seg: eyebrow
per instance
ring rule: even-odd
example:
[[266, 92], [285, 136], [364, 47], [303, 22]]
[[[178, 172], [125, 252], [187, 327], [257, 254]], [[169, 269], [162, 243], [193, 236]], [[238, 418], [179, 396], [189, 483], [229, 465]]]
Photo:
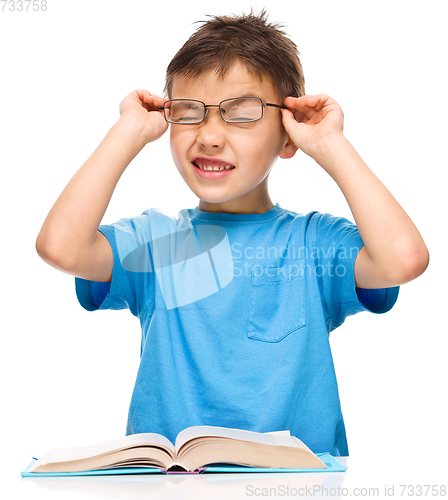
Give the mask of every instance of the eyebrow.
[[[236, 95], [236, 94], [229, 97], [224, 97], [226, 98], [221, 99], [221, 101], [229, 99], [237, 98], [254, 97], [259, 99], [265, 102], [265, 99], [261, 96], [253, 92], [243, 92], [243, 93]], [[189, 98], [173, 98], [173, 97], [170, 99], [176, 99], [195, 100], [199, 100], [201, 99]]]
[[255, 97], [261, 99], [263, 102], [264, 100], [261, 96], [251, 92], [249, 92], [242, 95], [238, 97]]

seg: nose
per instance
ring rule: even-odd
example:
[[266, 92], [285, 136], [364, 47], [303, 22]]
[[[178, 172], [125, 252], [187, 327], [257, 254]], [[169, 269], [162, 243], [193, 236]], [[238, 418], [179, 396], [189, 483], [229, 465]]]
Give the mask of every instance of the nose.
[[226, 124], [222, 119], [220, 115], [218, 107], [208, 107], [204, 121], [199, 125], [197, 141], [203, 149], [219, 149], [223, 147], [225, 143], [224, 127]]

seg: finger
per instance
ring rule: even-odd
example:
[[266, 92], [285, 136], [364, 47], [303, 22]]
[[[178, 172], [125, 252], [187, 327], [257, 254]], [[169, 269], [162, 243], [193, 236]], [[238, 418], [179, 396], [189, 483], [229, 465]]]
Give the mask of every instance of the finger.
[[283, 121], [284, 123], [285, 121], [289, 123], [293, 121], [296, 122], [296, 120], [292, 111], [288, 109], [283, 109], [281, 110]]
[[157, 95], [153, 94], [151, 95], [153, 104], [158, 107], [161, 106], [163, 106], [166, 101], [168, 101], [168, 99], [167, 98], [163, 98]]
[[284, 102], [287, 107], [299, 111], [309, 119], [313, 116], [316, 111], [319, 111], [324, 108], [328, 100], [332, 98], [324, 94], [318, 94], [316, 95], [307, 95], [297, 98], [289, 96], [290, 97], [285, 98]]
[[144, 89], [139, 89], [135, 91], [135, 92], [140, 99], [145, 102], [151, 102], [152, 100], [152, 95], [148, 90]]
[[296, 97], [290, 96], [286, 97], [284, 101], [287, 106], [294, 106], [296, 105], [300, 107], [308, 105], [311, 106], [317, 105], [315, 104], [320, 101], [324, 102], [332, 98], [325, 94], [316, 94], [314, 95], [305, 95], [300, 97]]
[[134, 91], [134, 94], [137, 98], [143, 107], [148, 111], [160, 111], [159, 108], [163, 106], [167, 99], [162, 98], [155, 94], [151, 94], [148, 90], [142, 89]]
[[286, 111], [290, 112], [297, 123], [307, 123], [308, 121], [304, 113], [293, 108], [294, 109], [287, 109]]
[[318, 95], [314, 95], [307, 100], [308, 107], [309, 106], [313, 108], [317, 111], [318, 111], [322, 110], [325, 106], [329, 98], [328, 96], [321, 94]]
[[290, 137], [293, 137], [295, 132], [296, 132], [299, 125], [300, 125], [294, 116], [294, 114], [288, 109], [282, 109], [282, 120], [286, 131]]
[[289, 97], [285, 98], [284, 102], [288, 109], [292, 111], [298, 122], [305, 122], [309, 119], [314, 115], [315, 111], [314, 107], [311, 106], [307, 103], [311, 96], [304, 96], [297, 98]]

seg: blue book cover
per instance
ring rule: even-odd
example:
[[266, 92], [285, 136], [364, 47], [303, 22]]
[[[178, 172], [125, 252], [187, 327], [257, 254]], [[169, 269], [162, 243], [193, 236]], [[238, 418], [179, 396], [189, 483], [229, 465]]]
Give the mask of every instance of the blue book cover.
[[49, 477], [72, 476], [118, 475], [121, 474], [147, 474], [151, 473], [166, 474], [192, 474], [215, 473], [279, 473], [298, 473], [296, 472], [308, 473], [344, 472], [348, 469], [329, 453], [315, 454], [319, 459], [323, 461], [328, 468], [322, 469], [310, 469], [262, 468], [241, 466], [230, 464], [224, 464], [208, 466], [203, 467], [194, 472], [165, 470], [154, 467], [124, 468], [118, 469], [112, 469], [94, 470], [78, 472], [59, 472], [45, 473], [27, 472], [37, 460], [35, 457], [21, 473], [21, 477]]

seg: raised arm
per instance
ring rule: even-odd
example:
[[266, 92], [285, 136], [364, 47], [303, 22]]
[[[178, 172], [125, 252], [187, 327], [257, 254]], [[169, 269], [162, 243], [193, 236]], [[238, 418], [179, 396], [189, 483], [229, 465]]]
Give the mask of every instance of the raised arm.
[[313, 96], [303, 96], [299, 98], [287, 97], [284, 104], [290, 109], [282, 111], [285, 128], [294, 144], [316, 160], [319, 165], [335, 180], [348, 202], [364, 244], [355, 261], [355, 276], [356, 286], [363, 288], [385, 288], [400, 285], [414, 279], [423, 273], [429, 262], [429, 253], [419, 232], [407, 214], [390, 192], [364, 162], [354, 148], [343, 135], [343, 113], [338, 104], [329, 96], [320, 94]]
[[111, 280], [113, 264], [112, 250], [106, 238], [97, 230], [100, 224], [120, 177], [133, 159], [147, 143], [157, 140], [167, 129], [167, 124], [158, 108], [163, 105], [164, 99], [151, 94], [146, 90], [136, 90], [127, 96], [120, 104], [120, 118], [112, 127], [98, 147], [72, 178], [56, 201], [47, 216], [36, 240], [36, 249], [40, 257], [50, 265], [64, 272], [85, 279], [103, 282]]

